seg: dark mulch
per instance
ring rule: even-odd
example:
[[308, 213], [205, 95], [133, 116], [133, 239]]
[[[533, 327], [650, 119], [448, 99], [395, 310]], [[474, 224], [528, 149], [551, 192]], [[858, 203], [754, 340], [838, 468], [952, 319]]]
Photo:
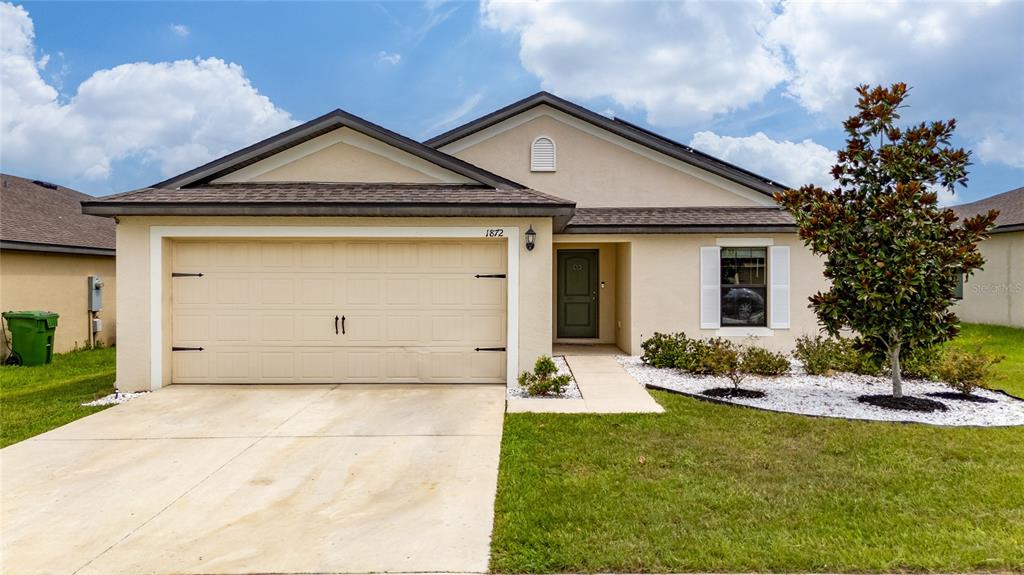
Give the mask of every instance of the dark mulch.
[[744, 398], [751, 399], [762, 398], [766, 396], [765, 392], [740, 388], [711, 388], [701, 392], [702, 394], [710, 397], [723, 398]]
[[997, 400], [990, 398], [976, 395], [957, 392], [933, 392], [931, 393], [927, 393], [928, 396], [957, 401], [963, 401], [979, 403], [996, 403]]
[[947, 411], [947, 406], [939, 401], [918, 397], [906, 396], [899, 398], [895, 398], [890, 395], [863, 395], [856, 398], [861, 402], [892, 410], [925, 412], [942, 411]]

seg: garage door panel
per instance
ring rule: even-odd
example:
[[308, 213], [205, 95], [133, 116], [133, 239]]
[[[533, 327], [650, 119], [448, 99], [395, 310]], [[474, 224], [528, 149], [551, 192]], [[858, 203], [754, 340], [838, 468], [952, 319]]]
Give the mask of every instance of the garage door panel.
[[[203, 352], [175, 352], [172, 364], [174, 383], [504, 382], [506, 358], [504, 352], [475, 352], [475, 347], [504, 347], [506, 328], [506, 279], [473, 277], [479, 274], [505, 273], [505, 241], [453, 240], [423, 241], [360, 240], [305, 241], [299, 240], [196, 241], [175, 243], [174, 266], [189, 264], [189, 272], [205, 274], [202, 278], [176, 278], [172, 284], [172, 340], [176, 346], [203, 347]], [[335, 333], [334, 316], [345, 315], [345, 334]]]

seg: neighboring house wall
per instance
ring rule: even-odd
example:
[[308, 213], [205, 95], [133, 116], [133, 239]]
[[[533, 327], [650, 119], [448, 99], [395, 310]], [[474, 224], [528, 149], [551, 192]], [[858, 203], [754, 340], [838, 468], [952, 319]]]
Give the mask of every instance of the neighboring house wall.
[[[123, 295], [117, 300], [120, 316], [132, 319], [120, 326], [117, 386], [124, 391], [150, 390], [150, 248], [150, 227], [155, 226], [215, 226], [223, 228], [234, 226], [248, 226], [257, 227], [282, 226], [411, 227], [516, 227], [520, 230], [519, 253], [519, 331], [518, 370], [530, 369], [538, 356], [551, 354], [552, 225], [550, 218], [409, 218], [275, 217], [156, 217], [122, 216], [117, 229], [118, 252], [117, 271]], [[169, 262], [174, 243], [164, 239], [164, 265], [162, 313], [163, 317], [163, 386], [170, 382], [170, 325], [169, 318], [171, 299]], [[537, 233], [536, 246], [531, 252], [526, 250], [522, 235], [531, 225]]]
[[986, 261], [984, 268], [972, 275], [964, 285], [963, 300], [959, 301], [954, 310], [962, 321], [970, 322], [1024, 327], [1024, 231], [993, 234], [989, 239], [980, 242], [980, 250]]
[[87, 277], [98, 274], [103, 280], [103, 310], [97, 316], [103, 320], [103, 329], [98, 335], [98, 341], [104, 345], [114, 345], [116, 329], [116, 299], [115, 262], [113, 257], [84, 255], [73, 255], [38, 252], [5, 251], [0, 251], [0, 309], [7, 311], [39, 310], [56, 312], [60, 315], [58, 327], [55, 334], [54, 352], [60, 353], [87, 346], [89, 342], [90, 318], [87, 306], [88, 300]]
[[[742, 206], [775, 205], [771, 198], [673, 158], [664, 155], [545, 106], [540, 106], [441, 148], [445, 152], [534, 189], [577, 202], [577, 207], [597, 207]], [[534, 140], [543, 136], [553, 139], [556, 146], [556, 171], [531, 172], [530, 151]]]
[[317, 182], [460, 183], [469, 183], [471, 180], [349, 129], [342, 128], [320, 136], [219, 178], [216, 182], [288, 182], [292, 181]]
[[[682, 331], [692, 337], [713, 337], [721, 335], [739, 342], [753, 340], [765, 347], [778, 350], [790, 350], [798, 336], [818, 334], [819, 329], [816, 317], [808, 307], [808, 298], [814, 293], [827, 287], [822, 271], [822, 262], [806, 248], [795, 234], [649, 234], [645, 235], [563, 235], [556, 238], [556, 247], [563, 247], [565, 241], [594, 243], [627, 242], [617, 252], [626, 256], [618, 261], [619, 269], [628, 269], [628, 280], [619, 273], [618, 285], [629, 285], [628, 295], [619, 298], [620, 306], [628, 306], [628, 310], [620, 308], [616, 313], [625, 326], [630, 326], [628, 333], [621, 334], [618, 345], [627, 353], [639, 354], [641, 341], [656, 332]], [[786, 329], [761, 328], [746, 330], [739, 328], [721, 330], [701, 329], [700, 247], [714, 246], [720, 238], [770, 240], [774, 246], [790, 246], [790, 327]], [[742, 331], [764, 333], [758, 336], [732, 335]]]

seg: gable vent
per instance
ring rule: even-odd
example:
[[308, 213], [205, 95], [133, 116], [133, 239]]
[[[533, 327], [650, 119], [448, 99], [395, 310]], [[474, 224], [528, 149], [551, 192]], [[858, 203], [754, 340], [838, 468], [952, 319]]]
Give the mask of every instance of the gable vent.
[[554, 140], [542, 136], [534, 140], [531, 149], [531, 171], [556, 171], [556, 152]]

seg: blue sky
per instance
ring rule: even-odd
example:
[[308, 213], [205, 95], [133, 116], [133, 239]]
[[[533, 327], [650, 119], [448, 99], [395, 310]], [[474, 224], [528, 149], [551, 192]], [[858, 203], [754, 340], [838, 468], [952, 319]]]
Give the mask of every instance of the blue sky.
[[56, 181], [95, 195], [118, 192], [152, 183], [338, 107], [417, 139], [424, 139], [544, 88], [598, 111], [622, 117], [789, 184], [826, 181], [833, 150], [842, 145], [841, 120], [850, 113], [855, 83], [905, 80], [914, 86], [906, 120], [957, 117], [962, 122], [958, 143], [976, 151], [970, 184], [955, 200], [968, 201], [1024, 185], [1024, 3], [892, 3], [884, 6], [763, 3], [502, 4], [498, 3], [89, 3], [32, 2], [1, 5], [3, 105], [2, 171]]

